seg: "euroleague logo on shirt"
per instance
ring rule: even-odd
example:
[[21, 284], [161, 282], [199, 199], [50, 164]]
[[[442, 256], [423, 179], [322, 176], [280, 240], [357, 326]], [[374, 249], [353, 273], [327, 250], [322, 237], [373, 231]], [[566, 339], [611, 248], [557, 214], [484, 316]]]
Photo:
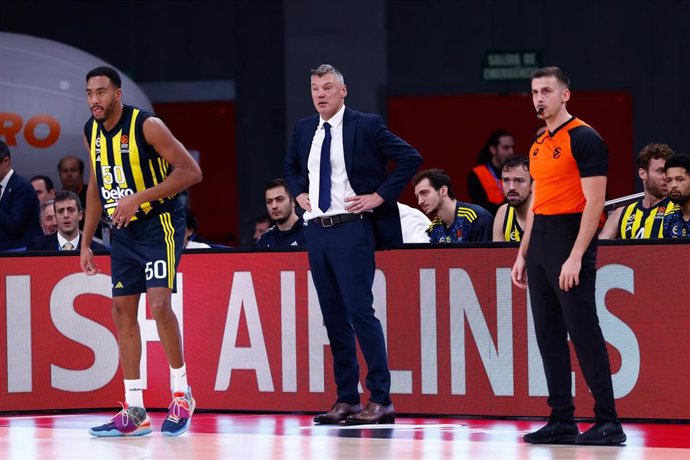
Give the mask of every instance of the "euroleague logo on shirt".
[[129, 152], [129, 140], [127, 135], [122, 135], [120, 139], [120, 149], [122, 154], [128, 154]]
[[558, 159], [560, 157], [561, 153], [561, 149], [560, 147], [556, 147], [553, 152], [553, 154], [552, 154], [554, 159]]

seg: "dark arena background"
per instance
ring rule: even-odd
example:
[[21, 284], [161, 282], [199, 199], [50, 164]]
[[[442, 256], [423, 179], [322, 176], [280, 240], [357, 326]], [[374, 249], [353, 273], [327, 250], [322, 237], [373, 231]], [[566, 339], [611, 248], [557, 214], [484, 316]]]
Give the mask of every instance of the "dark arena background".
[[[0, 459], [59, 458], [233, 458], [616, 459], [686, 459], [690, 454], [690, 247], [682, 241], [601, 243], [598, 254], [597, 309], [610, 355], [617, 408], [629, 440], [624, 447], [533, 446], [523, 443], [522, 435], [541, 426], [548, 415], [546, 383], [533, 329], [529, 296], [509, 281], [518, 246], [506, 243], [444, 247], [419, 245], [377, 253], [373, 303], [386, 335], [397, 419], [395, 424], [354, 427], [313, 425], [313, 415], [328, 409], [335, 399], [331, 356], [305, 251], [263, 251], [249, 248], [256, 218], [265, 212], [264, 184], [283, 175], [283, 160], [295, 121], [314, 112], [309, 90], [309, 70], [325, 62], [342, 70], [348, 88], [347, 107], [381, 114], [392, 131], [416, 147], [424, 157], [422, 168], [444, 168], [453, 179], [459, 200], [469, 200], [465, 179], [490, 132], [500, 128], [513, 132], [517, 153], [528, 153], [538, 122], [531, 104], [529, 74], [538, 66], [559, 65], [573, 81], [569, 111], [595, 127], [609, 146], [608, 201], [641, 191], [634, 158], [644, 145], [664, 142], [677, 152], [690, 153], [690, 90], [685, 77], [690, 74], [690, 2], [681, 0], [577, 2], [428, 0], [282, 1], [1, 1], [0, 6], [0, 137], [9, 144], [20, 175], [48, 174], [59, 185], [56, 162], [68, 153], [86, 159], [83, 145], [72, 148], [90, 114], [82, 91], [85, 69], [48, 50], [18, 54], [13, 41], [18, 35], [58, 43], [113, 65], [131, 80], [202, 167], [205, 180], [188, 191], [187, 202], [199, 219], [198, 231], [216, 247], [184, 254], [172, 303], [181, 325], [189, 377], [198, 405], [189, 434], [177, 439], [152, 436], [119, 440], [91, 438], [88, 428], [107, 419], [123, 395], [116, 334], [111, 315], [110, 261], [105, 252], [96, 255], [102, 274], [89, 278], [80, 271], [78, 257], [59, 254], [0, 253]], [[166, 415], [169, 370], [153, 321], [141, 304], [144, 394], [156, 429]], [[573, 389], [580, 430], [592, 425], [592, 400], [573, 353]], [[411, 185], [399, 201], [416, 207]], [[31, 83], [36, 76], [47, 76], [45, 87]], [[69, 67], [78, 78], [56, 75]]]

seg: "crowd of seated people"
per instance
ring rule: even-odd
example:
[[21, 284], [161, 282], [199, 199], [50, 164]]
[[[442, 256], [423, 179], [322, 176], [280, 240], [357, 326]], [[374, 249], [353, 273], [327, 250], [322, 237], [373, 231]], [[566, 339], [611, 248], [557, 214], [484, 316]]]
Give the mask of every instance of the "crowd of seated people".
[[[413, 181], [418, 209], [398, 202], [404, 243], [519, 242], [530, 210], [532, 187], [528, 157], [514, 153], [513, 135], [505, 130], [495, 130], [489, 137], [467, 179], [471, 200], [465, 203], [456, 198], [450, 176], [441, 169], [430, 169], [418, 172]], [[61, 227], [70, 226], [73, 219], [82, 228], [84, 202], [81, 197], [85, 192], [83, 161], [69, 154], [59, 161], [58, 170], [63, 189], [57, 191], [50, 177], [38, 174], [27, 181], [12, 169], [9, 147], [0, 139], [0, 251], [33, 250], [62, 250], [67, 237], [76, 236]], [[653, 143], [644, 147], [637, 156], [638, 173], [643, 189], [641, 198], [612, 209], [598, 235], [599, 239], [683, 238], [690, 236], [690, 209], [684, 211], [688, 201], [685, 178], [690, 184], [690, 156], [677, 154], [666, 144]], [[257, 219], [253, 239], [248, 245], [261, 248], [275, 248], [307, 245], [303, 231], [307, 224], [301, 217], [301, 210], [288, 190], [284, 179], [278, 178], [267, 183], [264, 192], [266, 213]], [[186, 249], [218, 247], [197, 234], [198, 223], [193, 211], [187, 207], [187, 228]], [[66, 199], [77, 210], [74, 218], [60, 217], [56, 210], [64, 208]], [[107, 249], [98, 237], [96, 249]], [[78, 250], [78, 236], [72, 246]]]

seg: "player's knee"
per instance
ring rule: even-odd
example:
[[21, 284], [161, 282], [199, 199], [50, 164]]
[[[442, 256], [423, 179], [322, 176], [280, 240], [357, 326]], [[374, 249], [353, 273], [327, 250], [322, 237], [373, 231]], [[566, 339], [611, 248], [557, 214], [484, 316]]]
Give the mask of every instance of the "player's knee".
[[152, 317], [156, 320], [163, 319], [168, 316], [173, 314], [170, 302], [165, 299], [153, 299], [149, 301], [149, 306]]
[[113, 303], [111, 312], [113, 320], [118, 327], [119, 328], [129, 325], [137, 324], [137, 317], [136, 312], [132, 313], [130, 309], [124, 308], [120, 305]]

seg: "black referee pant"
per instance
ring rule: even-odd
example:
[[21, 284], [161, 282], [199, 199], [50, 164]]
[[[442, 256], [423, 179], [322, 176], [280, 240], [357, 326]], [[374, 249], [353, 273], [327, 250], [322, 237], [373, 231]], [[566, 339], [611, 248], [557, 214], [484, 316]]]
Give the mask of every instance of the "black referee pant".
[[596, 237], [590, 244], [583, 256], [578, 286], [566, 292], [560, 288], [558, 279], [563, 264], [569, 256], [578, 234], [581, 217], [580, 213], [557, 215], [535, 215], [526, 259], [529, 290], [537, 340], [543, 363], [549, 392], [548, 403], [551, 408], [551, 418], [570, 422], [573, 418], [575, 409], [572, 396], [571, 365], [568, 338], [569, 334], [585, 379], [595, 400], [594, 413], [598, 421], [617, 421], [609, 358], [596, 310], [595, 297], [596, 263]]

